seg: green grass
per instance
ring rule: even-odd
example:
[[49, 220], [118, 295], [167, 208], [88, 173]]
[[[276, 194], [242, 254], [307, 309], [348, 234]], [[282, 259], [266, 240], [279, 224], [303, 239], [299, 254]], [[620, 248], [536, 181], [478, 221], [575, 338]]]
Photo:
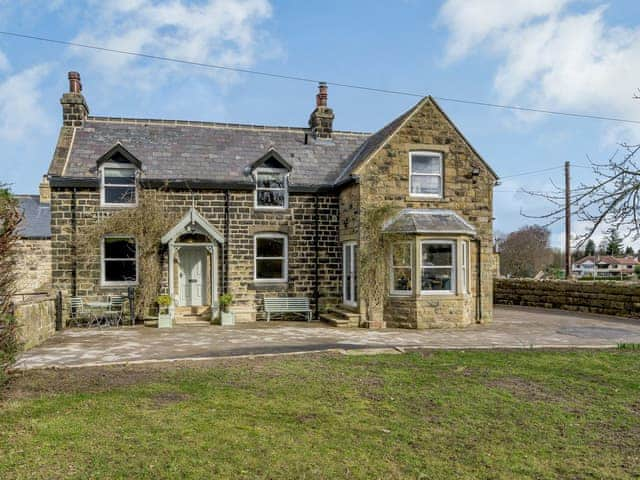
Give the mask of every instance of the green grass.
[[0, 478], [147, 478], [151, 479], [204, 478], [323, 479], [357, 478], [488, 479], [612, 479], [637, 478], [640, 474], [640, 355], [637, 351], [575, 352], [413, 352], [405, 355], [290, 357], [175, 366], [121, 367], [28, 373], [13, 380], [0, 407]]

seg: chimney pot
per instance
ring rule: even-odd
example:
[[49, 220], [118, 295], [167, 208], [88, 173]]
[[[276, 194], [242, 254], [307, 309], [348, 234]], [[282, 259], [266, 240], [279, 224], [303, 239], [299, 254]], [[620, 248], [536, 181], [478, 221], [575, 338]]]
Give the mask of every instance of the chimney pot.
[[69, 92], [77, 94], [81, 93], [82, 89], [81, 79], [79, 73], [74, 71], [68, 72], [69, 86]]
[[334, 115], [333, 110], [327, 106], [328, 96], [328, 90], [326, 82], [319, 82], [318, 92], [316, 96], [316, 106], [309, 119], [309, 124], [313, 138], [321, 138], [330, 139], [332, 134]]

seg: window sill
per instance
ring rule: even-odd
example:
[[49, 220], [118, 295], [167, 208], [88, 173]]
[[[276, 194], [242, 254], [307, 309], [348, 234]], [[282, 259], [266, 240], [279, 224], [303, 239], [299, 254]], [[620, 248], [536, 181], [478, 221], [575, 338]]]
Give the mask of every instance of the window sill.
[[411, 201], [430, 201], [443, 202], [448, 200], [442, 196], [433, 196], [419, 195], [411, 194], [406, 197], [406, 200]]
[[102, 208], [108, 209], [129, 208], [133, 208], [138, 206], [138, 204], [137, 203], [133, 203], [111, 204], [101, 203], [100, 206]]
[[101, 282], [100, 287], [105, 289], [118, 288], [123, 288], [134, 287], [138, 286], [138, 282], [119, 282], [109, 283]]
[[249, 289], [257, 291], [288, 290], [288, 281], [278, 280], [280, 281], [255, 281], [249, 284], [248, 287]]
[[289, 207], [266, 207], [254, 206], [254, 211], [258, 212], [271, 213], [280, 213], [287, 212], [289, 211]]

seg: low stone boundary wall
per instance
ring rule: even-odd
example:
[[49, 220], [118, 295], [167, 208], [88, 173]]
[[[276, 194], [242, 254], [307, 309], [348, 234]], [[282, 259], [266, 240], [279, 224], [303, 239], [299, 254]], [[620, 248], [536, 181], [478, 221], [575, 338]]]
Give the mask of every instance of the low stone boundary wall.
[[19, 328], [18, 334], [19, 340], [23, 345], [24, 350], [34, 347], [54, 335], [55, 331], [56, 312], [55, 297], [44, 295], [32, 298], [22, 299], [13, 301], [13, 313]]
[[532, 280], [526, 279], [495, 279], [494, 286], [494, 304], [531, 306], [535, 307], [556, 308], [572, 311], [577, 311], [640, 318], [640, 284], [617, 282], [593, 281]]

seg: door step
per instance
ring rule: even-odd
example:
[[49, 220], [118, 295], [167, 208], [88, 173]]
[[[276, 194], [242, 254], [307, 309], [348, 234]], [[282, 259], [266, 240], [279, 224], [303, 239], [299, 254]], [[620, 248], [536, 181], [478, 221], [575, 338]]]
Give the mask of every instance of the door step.
[[338, 307], [331, 307], [327, 312], [320, 315], [320, 319], [335, 327], [356, 327], [360, 326], [360, 314]]

